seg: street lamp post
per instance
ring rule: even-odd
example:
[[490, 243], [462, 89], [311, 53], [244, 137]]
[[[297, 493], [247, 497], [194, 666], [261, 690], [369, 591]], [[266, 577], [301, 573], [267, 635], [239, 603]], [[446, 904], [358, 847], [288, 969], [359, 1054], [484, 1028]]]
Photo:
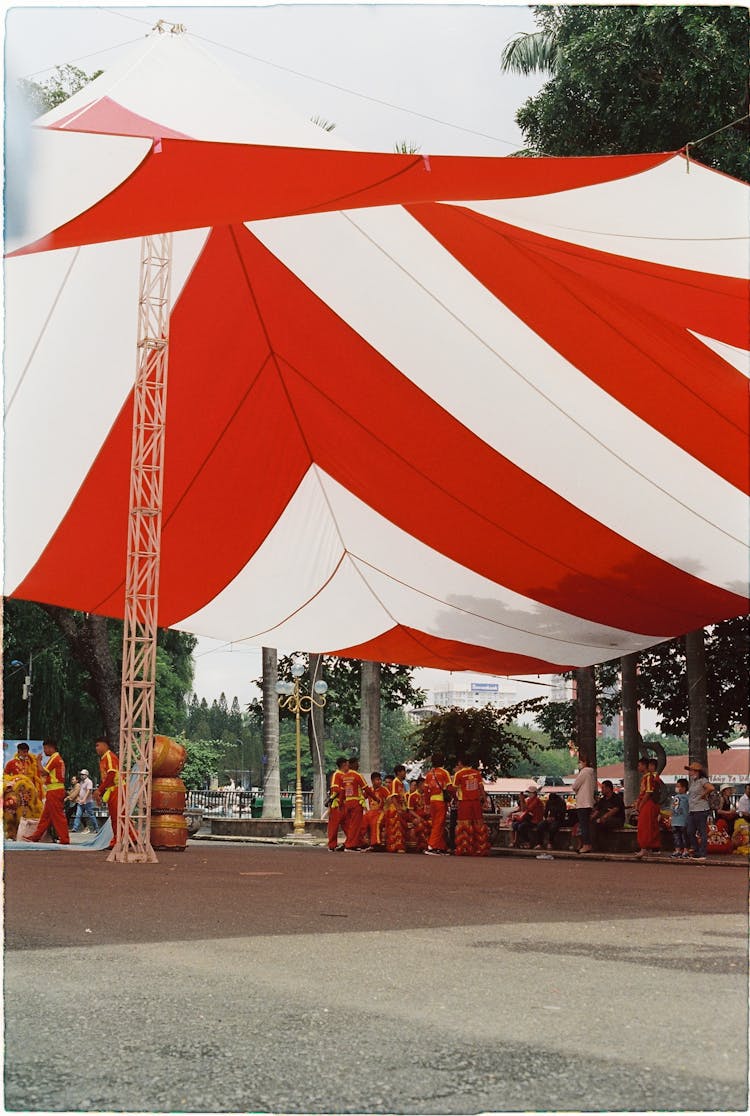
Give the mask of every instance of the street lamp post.
[[28, 668], [21, 660], [14, 660], [10, 663], [12, 667], [21, 667], [28, 672], [25, 677], [24, 681], [23, 696], [27, 703], [27, 716], [26, 737], [27, 743], [30, 739], [31, 719], [32, 676], [32, 671], [33, 655], [30, 651]]
[[316, 682], [310, 695], [302, 694], [300, 687], [300, 679], [306, 667], [300, 655], [294, 657], [291, 670], [293, 682], [278, 681], [275, 688], [278, 695], [278, 704], [281, 709], [286, 708], [295, 715], [296, 727], [296, 779], [293, 835], [301, 835], [305, 833], [301, 773], [301, 734], [300, 721], [301, 713], [309, 713], [314, 705], [321, 709], [326, 703], [327, 684], [321, 680]]

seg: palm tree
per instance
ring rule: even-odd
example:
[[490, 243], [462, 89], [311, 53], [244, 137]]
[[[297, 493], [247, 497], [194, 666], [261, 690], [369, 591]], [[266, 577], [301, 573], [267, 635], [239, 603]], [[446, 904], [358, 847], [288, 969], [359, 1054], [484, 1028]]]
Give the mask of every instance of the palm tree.
[[371, 771], [381, 769], [381, 739], [380, 716], [381, 667], [379, 663], [362, 661], [361, 666], [361, 693], [360, 708], [361, 712], [360, 761], [360, 770], [367, 779]]
[[[312, 814], [313, 818], [320, 818], [323, 811], [326, 787], [324, 736], [324, 709], [313, 702], [308, 718], [308, 735], [313, 773], [313, 805]], [[323, 654], [310, 653], [308, 657], [310, 694], [314, 694], [314, 685], [322, 676]]]
[[508, 42], [501, 53], [501, 71], [527, 76], [534, 73], [554, 73], [559, 59], [559, 50], [556, 36], [546, 31], [538, 31], [529, 33], [521, 32]]
[[595, 671], [594, 666], [575, 668], [574, 674], [576, 683], [576, 733], [579, 752], [586, 757], [591, 767], [596, 770], [597, 765], [596, 716], [597, 703]]
[[263, 686], [263, 748], [265, 760], [265, 773], [263, 791], [263, 818], [281, 819], [280, 794], [279, 720], [279, 708], [275, 688], [277, 680], [277, 649], [262, 647]]
[[704, 630], [698, 629], [686, 634], [684, 638], [688, 689], [689, 741], [689, 762], [700, 762], [707, 770], [708, 724], [706, 666]]
[[638, 652], [620, 657], [621, 679], [621, 695], [623, 726], [624, 768], [624, 796], [626, 805], [631, 806], [638, 797], [639, 787], [637, 767], [642, 741], [638, 728], [638, 703], [637, 684]]

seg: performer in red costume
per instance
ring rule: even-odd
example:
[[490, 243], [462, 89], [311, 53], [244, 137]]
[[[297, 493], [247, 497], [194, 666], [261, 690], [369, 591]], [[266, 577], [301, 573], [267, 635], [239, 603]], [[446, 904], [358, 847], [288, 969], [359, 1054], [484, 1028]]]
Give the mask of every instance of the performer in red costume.
[[70, 844], [68, 825], [64, 810], [65, 788], [65, 764], [58, 752], [54, 741], [44, 741], [43, 750], [46, 758], [42, 765], [43, 778], [46, 792], [42, 813], [34, 833], [24, 839], [31, 842], [38, 842], [52, 824], [61, 844]]
[[656, 769], [658, 765], [656, 760], [640, 759], [637, 765], [638, 771], [641, 776], [639, 794], [636, 804], [638, 812], [637, 841], [639, 848], [638, 858], [642, 858], [647, 854], [656, 855], [660, 853], [661, 843], [659, 824], [660, 807], [659, 800], [661, 781]]
[[344, 851], [349, 852], [357, 851], [360, 846], [364, 809], [363, 811], [364, 792], [367, 785], [366, 781], [359, 771], [354, 768], [350, 759], [343, 772], [341, 780], [343, 789], [343, 809], [342, 826], [346, 836]]
[[338, 845], [338, 832], [342, 822], [344, 796], [343, 777], [349, 766], [347, 758], [343, 756], [339, 756], [336, 761], [337, 769], [332, 775], [329, 787], [329, 812], [327, 834], [329, 851], [337, 851]]
[[119, 831], [118, 812], [120, 779], [119, 758], [111, 749], [107, 738], [99, 738], [95, 744], [95, 749], [99, 757], [100, 783], [94, 793], [94, 798], [98, 805], [104, 803], [107, 807], [112, 827], [113, 837], [108, 848], [113, 848], [117, 842]]
[[384, 805], [390, 793], [389, 789], [383, 785], [381, 772], [372, 772], [371, 777], [371, 785], [365, 789], [365, 794], [371, 804], [364, 814], [363, 819], [363, 828], [366, 828], [369, 834], [369, 851], [383, 850], [384, 845], [383, 829]]
[[404, 781], [406, 770], [404, 765], [397, 765], [394, 770], [394, 774], [390, 782], [390, 793], [385, 806], [383, 826], [384, 830], [386, 851], [400, 854], [406, 852], [405, 835], [406, 794]]
[[489, 830], [483, 818], [483, 810], [488, 803], [480, 771], [466, 763], [462, 756], [458, 758], [453, 780], [458, 801], [454, 852], [456, 856], [488, 856], [490, 849]]
[[444, 761], [441, 754], [435, 754], [431, 757], [432, 767], [425, 776], [425, 790], [430, 802], [431, 828], [426, 855], [447, 855], [447, 847], [445, 835], [445, 824], [447, 812], [447, 803], [446, 794], [449, 798], [452, 794], [452, 781], [449, 773], [442, 765]]
[[410, 790], [406, 797], [406, 847], [409, 852], [424, 852], [427, 848], [430, 829], [430, 819], [429, 806], [425, 804], [423, 792], [424, 782], [424, 777], [420, 776], [414, 781], [410, 781]]

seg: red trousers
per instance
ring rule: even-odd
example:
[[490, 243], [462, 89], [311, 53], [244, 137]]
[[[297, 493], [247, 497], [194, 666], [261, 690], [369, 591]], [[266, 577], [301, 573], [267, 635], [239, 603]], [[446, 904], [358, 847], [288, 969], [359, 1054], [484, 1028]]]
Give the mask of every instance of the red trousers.
[[382, 829], [383, 813], [383, 808], [379, 806], [368, 809], [363, 816], [363, 825], [369, 833], [370, 846], [372, 847], [383, 843]]
[[490, 851], [489, 831], [483, 818], [481, 802], [477, 801], [459, 801], [457, 809], [457, 819], [454, 851], [456, 856], [488, 856]]
[[359, 849], [363, 819], [363, 808], [358, 799], [345, 801], [343, 810], [342, 827], [346, 836], [345, 849]]
[[331, 849], [336, 849], [338, 840], [338, 833], [341, 823], [343, 811], [341, 807], [331, 807], [329, 811], [328, 824], [327, 830], [328, 846]]
[[113, 836], [109, 847], [112, 848], [116, 843], [118, 838], [119, 830], [118, 807], [119, 803], [119, 788], [115, 787], [109, 797], [106, 803], [112, 828]]
[[70, 844], [68, 825], [64, 809], [65, 789], [47, 790], [43, 810], [36, 829], [29, 839], [33, 841], [39, 841], [51, 824], [54, 828], [61, 844]]
[[405, 811], [399, 810], [394, 803], [385, 808], [383, 824], [386, 851], [392, 853], [405, 853]]
[[447, 813], [447, 803], [443, 800], [430, 800], [430, 807], [431, 827], [429, 839], [429, 848], [438, 850], [447, 851], [447, 846], [445, 836], [445, 824]]
[[659, 823], [660, 810], [658, 803], [649, 799], [639, 809], [637, 829], [637, 842], [640, 849], [660, 850], [661, 846]]

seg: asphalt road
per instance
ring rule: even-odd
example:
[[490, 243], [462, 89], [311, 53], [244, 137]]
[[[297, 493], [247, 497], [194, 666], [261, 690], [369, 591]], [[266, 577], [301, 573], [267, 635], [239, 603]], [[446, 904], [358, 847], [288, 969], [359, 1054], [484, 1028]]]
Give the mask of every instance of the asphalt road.
[[109, 865], [101, 853], [10, 852], [5, 861], [6, 1108], [11, 1111], [136, 1111], [320, 1113], [461, 1113], [523, 1111], [747, 1111], [747, 872], [692, 865], [500, 858], [481, 860], [330, 854], [324, 849], [194, 844], [184, 853], [162, 853], [157, 865]]

